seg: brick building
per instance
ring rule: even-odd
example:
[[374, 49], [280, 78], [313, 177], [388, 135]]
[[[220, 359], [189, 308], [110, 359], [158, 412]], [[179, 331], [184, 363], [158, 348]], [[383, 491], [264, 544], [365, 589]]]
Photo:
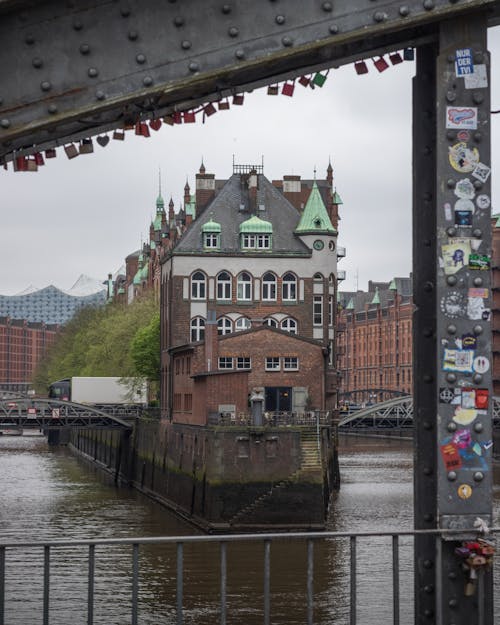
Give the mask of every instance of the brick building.
[[369, 281], [368, 292], [340, 292], [339, 297], [338, 332], [338, 367], [340, 374], [339, 392], [341, 396], [350, 397], [355, 402], [379, 401], [388, 398], [389, 394], [382, 392], [382, 389], [412, 394], [412, 315], [413, 311], [411, 278], [395, 278], [389, 283]]
[[18, 320], [7, 317], [0, 317], [0, 384], [4, 390], [8, 390], [10, 384], [17, 388], [20, 383], [31, 383], [33, 372], [37, 364], [43, 357], [49, 348], [55, 341], [60, 329], [58, 325], [47, 325], [41, 322], [29, 322], [25, 320]]
[[186, 188], [185, 199], [190, 199], [191, 215], [182, 237], [165, 252], [161, 262], [162, 394], [162, 414], [178, 422], [206, 424], [212, 415], [248, 413], [252, 402], [261, 402], [265, 411], [301, 411], [307, 408], [328, 409], [336, 407], [337, 378], [335, 363], [334, 329], [336, 320], [338, 207], [341, 201], [333, 186], [333, 171], [329, 164], [326, 180], [302, 180], [300, 176], [286, 176], [281, 180], [271, 182], [264, 175], [261, 166], [236, 166], [230, 180], [220, 181], [202, 168], [196, 178], [196, 194], [193, 201]]

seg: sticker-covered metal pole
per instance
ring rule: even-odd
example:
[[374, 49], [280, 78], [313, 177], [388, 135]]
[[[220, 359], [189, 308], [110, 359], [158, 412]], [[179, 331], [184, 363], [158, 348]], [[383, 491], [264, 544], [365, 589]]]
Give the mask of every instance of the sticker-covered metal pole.
[[[415, 483], [415, 519], [417, 527], [425, 527], [425, 514], [436, 517], [431, 523], [438, 529], [460, 530], [460, 534], [437, 539], [435, 557], [430, 557], [430, 543], [417, 540], [416, 567], [416, 622], [461, 625], [492, 625], [492, 575], [487, 565], [489, 546], [485, 535], [492, 516], [491, 487], [492, 419], [490, 302], [491, 298], [491, 195], [489, 57], [486, 48], [486, 18], [479, 14], [442, 23], [434, 73], [426, 57], [428, 79], [435, 75], [435, 177], [431, 203], [435, 210], [435, 231], [428, 241], [435, 275], [422, 284], [427, 270], [422, 267], [425, 242], [415, 242], [416, 306], [423, 306], [425, 316], [429, 311], [424, 299], [426, 288], [435, 311], [435, 322], [426, 327], [417, 312], [415, 362], [416, 376], [424, 378], [415, 384], [416, 417], [417, 421]], [[433, 335], [428, 344], [435, 365], [429, 369], [423, 342], [432, 329]], [[417, 448], [429, 439], [433, 432], [432, 456]], [[435, 503], [430, 502], [425, 488], [426, 480]], [[422, 140], [416, 140], [415, 153], [423, 149]], [[421, 88], [425, 77], [417, 75], [416, 84]], [[424, 397], [425, 379], [432, 398]], [[418, 219], [419, 205], [414, 200], [414, 215]], [[430, 159], [420, 169], [427, 174]], [[434, 596], [434, 611], [426, 597]], [[430, 583], [431, 570], [435, 571], [435, 584]]]

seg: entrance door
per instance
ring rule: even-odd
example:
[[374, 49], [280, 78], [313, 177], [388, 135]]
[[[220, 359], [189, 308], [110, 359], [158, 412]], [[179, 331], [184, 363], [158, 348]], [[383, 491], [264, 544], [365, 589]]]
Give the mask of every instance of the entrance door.
[[265, 387], [265, 411], [270, 412], [290, 412], [292, 407], [292, 387]]

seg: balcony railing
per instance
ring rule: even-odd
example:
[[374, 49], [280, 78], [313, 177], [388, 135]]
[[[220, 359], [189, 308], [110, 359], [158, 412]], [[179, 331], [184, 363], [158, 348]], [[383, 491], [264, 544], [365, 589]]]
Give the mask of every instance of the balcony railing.
[[[368, 622], [382, 625], [412, 623], [413, 539], [418, 535], [454, 540], [457, 530], [407, 530], [409, 531], [277, 533], [215, 536], [211, 535], [113, 539], [0, 542], [0, 625], [35, 623], [76, 623], [117, 625], [121, 623], [167, 623], [179, 625], [198, 622], [216, 625], [258, 623], [284, 625], [291, 622], [311, 625]], [[478, 570], [477, 595], [482, 596], [484, 589], [483, 571]]]

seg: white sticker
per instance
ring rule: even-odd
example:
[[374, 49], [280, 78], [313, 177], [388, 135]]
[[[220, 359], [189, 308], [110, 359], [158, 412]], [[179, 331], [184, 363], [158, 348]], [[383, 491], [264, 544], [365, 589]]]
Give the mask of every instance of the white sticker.
[[475, 209], [474, 204], [471, 200], [467, 199], [460, 199], [455, 202], [454, 209], [456, 211], [471, 211], [473, 214]]
[[474, 359], [473, 363], [473, 367], [475, 372], [482, 374], [486, 373], [489, 369], [490, 367], [490, 363], [488, 358], [484, 356], [478, 356]]
[[456, 184], [454, 192], [457, 197], [461, 199], [473, 199], [475, 196], [475, 189], [472, 183], [469, 178], [460, 179]]
[[485, 184], [491, 172], [491, 168], [486, 165], [482, 163], [478, 163], [472, 172], [472, 176], [478, 179]]
[[452, 215], [451, 204], [449, 203], [445, 203], [444, 206], [445, 218], [447, 221], [451, 221], [452, 219]]
[[487, 76], [486, 65], [482, 64], [474, 66], [473, 72], [470, 74], [464, 75], [464, 85], [466, 89], [488, 88], [488, 80]]
[[477, 107], [446, 107], [446, 129], [468, 129], [473, 130], [477, 129]]
[[487, 209], [491, 206], [491, 201], [489, 196], [485, 194], [480, 194], [476, 199], [476, 203], [479, 209]]

